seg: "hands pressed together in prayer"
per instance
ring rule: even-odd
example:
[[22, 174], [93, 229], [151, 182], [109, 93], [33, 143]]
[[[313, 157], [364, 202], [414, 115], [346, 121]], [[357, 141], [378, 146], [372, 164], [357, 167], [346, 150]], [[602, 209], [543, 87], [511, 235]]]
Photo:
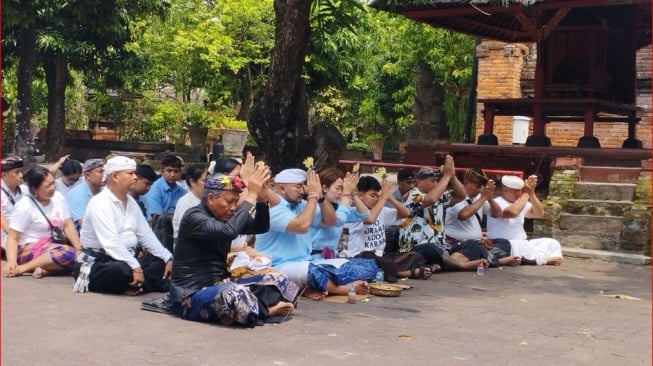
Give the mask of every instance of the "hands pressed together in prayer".
[[487, 184], [485, 186], [481, 187], [480, 193], [481, 197], [482, 197], [488, 200], [492, 199], [494, 196], [495, 182], [492, 180], [488, 180]]
[[249, 181], [251, 177], [255, 171], [257, 166], [254, 157], [251, 152], [247, 152], [245, 160], [243, 164], [241, 165], [240, 174], [241, 179], [245, 182], [246, 185], [249, 185]]
[[382, 188], [380, 194], [380, 199], [384, 201], [388, 201], [391, 196], [391, 192], [392, 192], [390, 185], [390, 184], [387, 179], [383, 179], [382, 184]]
[[343, 180], [343, 187], [342, 191], [343, 195], [352, 195], [352, 194], [356, 193], [356, 189], [360, 176], [358, 173], [347, 172], [345, 177]]
[[532, 194], [535, 190], [535, 188], [537, 185], [538, 180], [536, 175], [530, 175], [526, 180], [524, 184], [523, 191], [525, 193]]
[[318, 174], [312, 169], [307, 170], [307, 178], [305, 186], [305, 190], [307, 194], [307, 199], [313, 198], [320, 199], [322, 196], [322, 188]]
[[[251, 167], [251, 174], [248, 179], [247, 184], [247, 188], [248, 192], [251, 196], [250, 197], [258, 202], [262, 202], [266, 200], [270, 181], [271, 177], [271, 173], [269, 167], [262, 165], [251, 164], [247, 169], [248, 171]], [[253, 163], [253, 156], [250, 161]], [[251, 154], [247, 156], [250, 158]], [[242, 167], [241, 169], [241, 176], [242, 174]]]
[[454, 160], [452, 156], [450, 155], [446, 155], [444, 164], [443, 165], [441, 169], [442, 171], [442, 175], [450, 177], [450, 178], [455, 176], [455, 169]]

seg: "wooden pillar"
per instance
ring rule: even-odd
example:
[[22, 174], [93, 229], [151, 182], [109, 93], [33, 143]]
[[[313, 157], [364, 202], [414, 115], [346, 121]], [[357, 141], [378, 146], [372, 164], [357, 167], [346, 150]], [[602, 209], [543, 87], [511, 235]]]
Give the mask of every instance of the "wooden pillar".
[[486, 103], [485, 105], [484, 103], [484, 112], [483, 110], [484, 118], [484, 134], [487, 135], [491, 135], [493, 134], [494, 112], [494, 105]]
[[628, 139], [637, 139], [636, 130], [637, 119], [634, 112], [629, 116], [628, 127]]
[[[536, 43], [537, 50], [537, 54], [535, 71], [534, 90], [534, 95], [536, 99], [543, 98], [544, 80], [544, 64], [546, 55], [545, 54], [542, 39]], [[545, 121], [543, 117], [542, 108], [541, 104], [533, 104], [533, 135], [545, 135]]]
[[594, 109], [592, 105], [588, 104], [585, 108], [584, 121], [584, 136], [593, 136], [594, 113]]

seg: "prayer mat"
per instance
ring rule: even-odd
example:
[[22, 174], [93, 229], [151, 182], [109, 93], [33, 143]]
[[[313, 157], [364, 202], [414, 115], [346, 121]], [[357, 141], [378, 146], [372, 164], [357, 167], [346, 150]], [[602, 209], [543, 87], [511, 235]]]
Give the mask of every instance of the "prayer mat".
[[264, 320], [265, 323], [278, 324], [285, 322], [286, 322], [292, 319], [292, 315], [286, 316], [279, 315], [279, 316], [268, 317], [268, 318]]
[[[348, 295], [331, 295], [325, 297], [320, 301], [323, 301], [337, 303], [347, 303], [348, 301]], [[366, 299], [370, 297], [371, 295], [367, 294], [369, 295], [356, 295], [356, 298], [357, 302]], [[309, 300], [311, 299], [305, 298], [303, 298]]]

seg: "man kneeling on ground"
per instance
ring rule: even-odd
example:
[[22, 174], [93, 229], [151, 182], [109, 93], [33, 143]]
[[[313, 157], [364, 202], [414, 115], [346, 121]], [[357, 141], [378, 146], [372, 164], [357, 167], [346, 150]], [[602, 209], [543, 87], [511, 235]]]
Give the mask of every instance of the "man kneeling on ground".
[[240, 192], [244, 190], [245, 184], [239, 177], [220, 174], [210, 177], [206, 180], [201, 202], [198, 206], [188, 209], [181, 220], [175, 252], [175, 262], [172, 271], [170, 297], [173, 312], [185, 319], [204, 322], [218, 322], [224, 324], [238, 323], [249, 326], [260, 325], [269, 317], [289, 314], [300, 289], [284, 276], [263, 275], [259, 281], [251, 282], [246, 286], [230, 281], [230, 276], [227, 266], [227, 256], [230, 250], [232, 240], [241, 234], [256, 234], [268, 231], [270, 218], [267, 200], [267, 183], [270, 178], [269, 168], [264, 167], [256, 167], [249, 180], [244, 199], [238, 206]]

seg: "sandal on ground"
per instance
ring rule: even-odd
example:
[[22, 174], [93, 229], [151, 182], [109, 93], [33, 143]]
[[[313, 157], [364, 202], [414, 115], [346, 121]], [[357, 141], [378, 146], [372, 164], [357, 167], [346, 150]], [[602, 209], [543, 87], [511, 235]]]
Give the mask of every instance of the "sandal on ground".
[[430, 279], [430, 278], [432, 274], [432, 269], [428, 266], [419, 266], [421, 267], [414, 268], [410, 270], [410, 274], [409, 278], [412, 279], [419, 279], [426, 280]]

